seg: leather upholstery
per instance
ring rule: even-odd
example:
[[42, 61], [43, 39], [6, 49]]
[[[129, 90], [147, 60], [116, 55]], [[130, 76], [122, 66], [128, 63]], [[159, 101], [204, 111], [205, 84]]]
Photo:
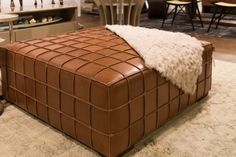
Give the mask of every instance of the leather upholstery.
[[130, 148], [144, 137], [164, 124], [171, 118], [193, 103], [207, 94], [211, 87], [211, 77], [212, 55], [213, 48], [211, 44], [203, 42], [205, 50], [203, 56], [203, 72], [198, 81], [198, 85], [196, 93], [190, 96], [184, 93], [179, 89], [160, 75], [157, 71], [146, 68], [142, 59], [125, 41], [113, 33], [103, 27], [87, 29], [81, 31], [57, 36], [15, 43], [6, 46], [6, 50], [1, 50], [2, 58], [6, 57], [6, 64], [3, 64], [3, 83], [4, 97], [13, 103], [70, 136], [78, 140], [102, 154], [106, 156], [115, 156], [119, 155]]

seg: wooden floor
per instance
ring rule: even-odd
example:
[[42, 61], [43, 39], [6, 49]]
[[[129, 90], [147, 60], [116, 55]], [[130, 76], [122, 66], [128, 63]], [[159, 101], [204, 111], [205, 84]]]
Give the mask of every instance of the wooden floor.
[[236, 39], [232, 39], [222, 38], [207, 36], [198, 36], [199, 39], [211, 42], [214, 46], [215, 47], [214, 58], [216, 59], [223, 60], [236, 63]]
[[[236, 63], [236, 39], [231, 39], [223, 38], [208, 36], [198, 35], [200, 36], [195, 36], [199, 39], [211, 42], [214, 46], [215, 48], [214, 57], [215, 59], [227, 61]], [[85, 28], [99, 26], [100, 24], [98, 15], [93, 15], [85, 14], [87, 15], [82, 14], [82, 15], [79, 19], [80, 24], [82, 24]]]

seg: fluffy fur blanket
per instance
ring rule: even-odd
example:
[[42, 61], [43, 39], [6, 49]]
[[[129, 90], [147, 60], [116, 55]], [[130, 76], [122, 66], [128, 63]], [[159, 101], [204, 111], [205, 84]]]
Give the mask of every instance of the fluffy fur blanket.
[[107, 28], [121, 37], [131, 46], [137, 51], [144, 60], [147, 67], [155, 69], [160, 72], [162, 76], [167, 78], [169, 80], [174, 84], [180, 88], [186, 93], [194, 94], [196, 87], [196, 82], [198, 77], [202, 71], [202, 54], [204, 50], [200, 41], [195, 38], [190, 36], [183, 33], [176, 33], [154, 29], [150, 29], [146, 28], [129, 26], [115, 25], [107, 25], [106, 28]]

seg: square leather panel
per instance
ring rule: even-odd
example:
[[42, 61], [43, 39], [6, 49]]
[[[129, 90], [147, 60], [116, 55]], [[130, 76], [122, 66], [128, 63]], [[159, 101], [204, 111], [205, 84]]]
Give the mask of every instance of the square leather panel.
[[66, 114], [72, 116], [70, 117], [74, 117], [75, 107], [74, 108], [75, 102], [73, 101], [75, 101], [73, 97], [69, 95], [62, 93], [61, 94], [61, 98], [60, 102], [61, 106], [61, 111]]
[[35, 80], [34, 80], [30, 78], [25, 78], [25, 82], [26, 94], [32, 97], [33, 98], [35, 98], [36, 89], [35, 84]]
[[29, 77], [34, 78], [35, 76], [34, 77], [35, 73], [34, 70], [35, 66], [34, 68], [35, 64], [33, 63], [35, 63], [35, 59], [27, 57], [25, 57], [24, 60], [24, 66], [25, 64], [24, 69], [24, 74], [28, 76]]
[[47, 100], [47, 96], [46, 93], [47, 95], [46, 89], [47, 91], [47, 86], [41, 83], [36, 82], [36, 87], [35, 85], [36, 93], [36, 99], [40, 102], [44, 104], [46, 104]]
[[46, 106], [41, 103], [37, 103], [36, 108], [37, 106], [37, 116], [42, 120], [46, 122], [48, 122], [48, 115], [47, 112], [48, 114], [48, 110], [47, 106]]
[[75, 118], [85, 124], [90, 125], [91, 125], [91, 121], [90, 117], [91, 119], [90, 111], [91, 107], [90, 104], [87, 103], [79, 100], [76, 100], [75, 105]]
[[76, 122], [76, 135], [77, 139], [84, 143], [84, 144], [92, 146], [91, 145], [91, 137], [92, 139], [91, 135], [92, 136], [91, 132], [92, 132], [90, 127], [88, 127], [82, 124], [83, 123]]
[[68, 134], [70, 136], [74, 138], [76, 138], [75, 127], [75, 123], [74, 119], [73, 119], [70, 117], [63, 114], [62, 113], [61, 120], [62, 130]]
[[36, 101], [35, 101], [32, 99], [28, 97], [26, 99], [26, 103], [29, 114], [30, 113], [36, 116], [37, 116], [37, 110]]
[[127, 128], [125, 131], [120, 132], [120, 133], [113, 136], [112, 135], [110, 143], [111, 147], [110, 150], [111, 150], [110, 154], [111, 156], [115, 156], [121, 152], [129, 146], [129, 132]]
[[49, 109], [48, 111], [49, 115], [48, 113], [49, 117], [49, 123], [54, 127], [60, 130], [63, 129], [61, 127], [61, 123], [60, 114], [61, 113], [57, 112], [58, 111], [50, 108]]
[[60, 69], [56, 67], [48, 65], [47, 68], [47, 84], [56, 88], [59, 89], [60, 79]]
[[48, 106], [49, 106], [54, 109], [59, 110], [60, 110], [60, 92], [54, 88], [48, 87], [47, 92], [48, 103], [47, 101]]
[[132, 125], [131, 124], [130, 131], [130, 144], [132, 145], [136, 143], [141, 139], [142, 139], [144, 132], [144, 121], [145, 120], [141, 119], [137, 121]]
[[[112, 133], [116, 133], [121, 131], [127, 128], [128, 128], [130, 122], [129, 121], [129, 106], [125, 106], [123, 107], [118, 109], [110, 112], [110, 132]], [[93, 124], [93, 121], [92, 122]]]
[[26, 96], [22, 93], [17, 91], [16, 94], [16, 100], [18, 105], [25, 110], [27, 109], [26, 104]]
[[16, 81], [16, 88], [21, 91], [24, 92], [25, 92], [25, 86], [26, 88], [25, 83], [25, 79], [23, 75], [18, 74], [17, 73], [15, 77]]
[[91, 94], [90, 96], [91, 88], [91, 82], [93, 82], [89, 79], [82, 76], [76, 75], [75, 78], [75, 83], [74, 88], [75, 96], [81, 99], [86, 101], [90, 101], [91, 99]]
[[6, 56], [7, 60], [7, 66], [12, 69], [14, 69], [14, 63], [15, 65], [14, 60], [15, 54], [9, 51], [7, 53], [7, 58]]
[[21, 73], [24, 73], [24, 61], [23, 63], [24, 59], [24, 56], [17, 54], [15, 56], [15, 70]]
[[144, 102], [145, 104], [144, 100], [145, 100], [143, 96], [142, 96], [140, 97], [139, 97], [134, 100], [130, 103], [130, 123], [132, 124], [137, 121], [141, 119], [143, 117], [144, 111]]
[[42, 82], [46, 82], [46, 67], [45, 63], [40, 61], [36, 61], [35, 64], [35, 75], [36, 79]]
[[73, 95], [74, 93], [74, 82], [75, 78], [74, 80], [75, 75], [72, 73], [65, 70], [61, 70], [60, 75], [60, 86], [61, 90], [69, 94]]
[[1, 53], [6, 57], [6, 61], [2, 63], [4, 76], [7, 77], [3, 81], [4, 97], [15, 104], [61, 131], [87, 145], [105, 156], [118, 156], [151, 132], [163, 125], [171, 118], [198, 100], [207, 95], [211, 87], [212, 55], [213, 48], [211, 44], [203, 43], [205, 50], [203, 54], [203, 73], [199, 76], [196, 93], [192, 95], [185, 94], [178, 88], [166, 79], [162, 77], [160, 73], [152, 69], [148, 69], [145, 65], [143, 60], [134, 49], [127, 44], [123, 39], [103, 27], [85, 29], [80, 31], [66, 34], [21, 42], [17, 42], [6, 46], [4, 50], [0, 49]]
[[7, 74], [8, 84], [13, 87], [16, 87], [15, 83], [16, 84], [15, 82], [17, 80], [15, 79], [15, 75], [14, 71], [10, 70], [9, 70]]

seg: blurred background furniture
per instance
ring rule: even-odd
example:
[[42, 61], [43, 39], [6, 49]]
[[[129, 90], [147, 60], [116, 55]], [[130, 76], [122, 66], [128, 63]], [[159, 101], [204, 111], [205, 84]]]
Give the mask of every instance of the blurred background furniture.
[[148, 2], [149, 6], [148, 15], [149, 18], [163, 18], [163, 17], [167, 15], [165, 15], [166, 13], [166, 0], [149, 0]]
[[[12, 14], [19, 14], [19, 20], [15, 21], [13, 26], [14, 30], [12, 37], [12, 41], [20, 41], [28, 39], [46, 37], [46, 36], [55, 35], [67, 32], [72, 32], [78, 29], [78, 10], [77, 8], [78, 4], [73, 0], [65, 0], [64, 5], [60, 5], [58, 0], [54, 5], [51, 4], [51, 0], [44, 0], [42, 5], [34, 6], [34, 0], [32, 3], [28, 3], [24, 2], [23, 8], [20, 8], [20, 6], [17, 2], [13, 11], [11, 9], [8, 2], [4, 0], [4, 3], [2, 3], [2, 13], [7, 14], [7, 13]], [[10, 39], [8, 31], [9, 28], [7, 23], [0, 23], [0, 34], [1, 38], [7, 39], [0, 45], [4, 44], [9, 43]], [[30, 22], [33, 18], [36, 22], [30, 23]], [[47, 21], [43, 21], [44, 18]]]
[[[215, 8], [213, 4], [214, 2], [218, 2], [219, 0], [202, 0], [203, 13], [204, 12], [214, 12], [214, 8]], [[236, 3], [236, 0], [221, 0], [223, 2], [232, 3]], [[236, 12], [235, 10], [234, 15]]]
[[[162, 26], [163, 28], [164, 26], [165, 20], [167, 19], [169, 15], [173, 14], [173, 16], [171, 24], [172, 25], [174, 24], [175, 16], [181, 12], [188, 14], [190, 22], [192, 26], [192, 29], [195, 30], [194, 25], [193, 19], [195, 15], [193, 14], [195, 14], [197, 10], [198, 19], [199, 17], [201, 25], [203, 28], [203, 24], [200, 11], [197, 3], [199, 2], [196, 0], [185, 1], [179, 0], [170, 0], [166, 2], [166, 13], [163, 19]], [[174, 10], [173, 8], [168, 14], [168, 12], [170, 6], [174, 6]], [[196, 11], [195, 10], [196, 7]]]
[[102, 25], [109, 24], [119, 24], [132, 25], [136, 26], [139, 25], [139, 22], [142, 9], [144, 4], [144, 0], [100, 0], [94, 0], [98, 8], [101, 22]]
[[14, 21], [18, 20], [19, 16], [16, 14], [0, 14], [0, 22], [8, 22], [9, 26], [9, 40], [11, 44], [13, 42], [12, 38], [13, 32], [13, 21]]
[[95, 0], [82, 0], [81, 3], [81, 11], [84, 13], [98, 14], [98, 10], [97, 6], [94, 1]]
[[[215, 30], [216, 29], [217, 29], [220, 22], [226, 15], [226, 14], [233, 13], [231, 12], [236, 11], [236, 2], [234, 3], [230, 3], [220, 1], [218, 2], [213, 3], [214, 7], [215, 5], [215, 11], [213, 15], [207, 31], [208, 32], [210, 31], [212, 24], [216, 22]], [[216, 15], [219, 11], [219, 16], [216, 16]]]
[[[98, 8], [97, 5], [96, 5], [94, 0], [81, 0], [81, 11], [84, 13], [95, 14], [99, 14]], [[145, 12], [149, 11], [148, 10], [148, 5], [149, 5], [147, 0], [145, 0], [145, 1], [144, 5], [142, 9], [142, 13]]]

